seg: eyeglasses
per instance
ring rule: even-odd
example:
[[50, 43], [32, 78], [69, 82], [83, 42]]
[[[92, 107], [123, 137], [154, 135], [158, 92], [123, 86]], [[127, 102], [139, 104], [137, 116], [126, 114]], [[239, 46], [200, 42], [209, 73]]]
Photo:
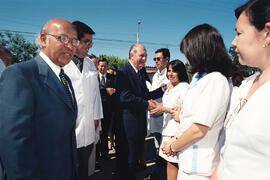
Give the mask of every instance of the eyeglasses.
[[159, 57], [155, 58], [152, 59], [155, 61], [160, 61], [162, 59]]
[[77, 39], [74, 39], [70, 38], [66, 35], [56, 35], [45, 33], [48, 35], [52, 36], [58, 40], [65, 44], [68, 44], [70, 41], [74, 47], [77, 47], [80, 43], [81, 42]]
[[89, 40], [80, 40], [80, 42], [82, 42], [88, 46], [91, 45], [92, 47], [93, 43], [93, 42]]

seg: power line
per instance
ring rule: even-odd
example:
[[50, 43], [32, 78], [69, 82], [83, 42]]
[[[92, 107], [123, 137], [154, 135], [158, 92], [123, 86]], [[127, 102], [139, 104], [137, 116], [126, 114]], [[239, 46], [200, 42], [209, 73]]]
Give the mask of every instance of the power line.
[[[94, 40], [110, 42], [128, 43], [130, 44], [131, 42], [132, 44], [136, 43], [136, 41], [128, 40], [113, 39], [101, 38], [93, 38]], [[151, 42], [147, 42], [141, 41], [141, 44], [154, 45], [170, 47], [178, 47], [178, 45], [172, 44]], [[35, 35], [38, 34], [33, 32], [19, 31], [5, 29], [0, 29], [0, 32], [6, 32], [15, 33], [26, 34]]]

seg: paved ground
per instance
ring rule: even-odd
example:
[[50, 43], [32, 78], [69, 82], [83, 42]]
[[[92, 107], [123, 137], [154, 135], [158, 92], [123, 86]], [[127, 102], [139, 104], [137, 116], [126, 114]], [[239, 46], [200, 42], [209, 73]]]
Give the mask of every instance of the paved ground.
[[[110, 158], [112, 159], [108, 160], [100, 159], [99, 162], [101, 166], [101, 171], [99, 171], [95, 172], [95, 174], [91, 176], [93, 180], [113, 180], [113, 172], [115, 168], [115, 166], [116, 160], [114, 151], [110, 151]], [[157, 168], [155, 162], [155, 152], [156, 152], [154, 148], [154, 139], [152, 138], [147, 138], [147, 149], [146, 160], [147, 166], [146, 170], [138, 174], [138, 180], [150, 179], [148, 175], [155, 171]]]

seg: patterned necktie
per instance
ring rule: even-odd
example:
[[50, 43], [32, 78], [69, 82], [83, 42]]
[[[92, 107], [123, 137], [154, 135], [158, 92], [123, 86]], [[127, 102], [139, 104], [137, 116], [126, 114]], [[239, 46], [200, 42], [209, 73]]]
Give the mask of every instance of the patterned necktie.
[[75, 56], [74, 56], [72, 60], [73, 60], [73, 61], [76, 65], [80, 71], [81, 72], [82, 72], [83, 64], [83, 58], [79, 58]]
[[105, 79], [104, 75], [102, 75], [101, 80], [101, 85], [104, 86], [105, 86]]
[[68, 95], [70, 100], [71, 100], [73, 107], [74, 105], [74, 99], [71, 93], [69, 85], [67, 79], [66, 80], [67, 75], [65, 74], [63, 69], [61, 68], [59, 75], [61, 81]]

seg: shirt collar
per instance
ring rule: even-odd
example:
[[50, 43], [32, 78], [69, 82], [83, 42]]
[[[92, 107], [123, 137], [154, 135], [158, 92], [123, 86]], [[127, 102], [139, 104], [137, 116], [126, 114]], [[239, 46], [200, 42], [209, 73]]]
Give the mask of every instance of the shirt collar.
[[60, 81], [59, 72], [60, 74], [60, 66], [58, 66], [51, 61], [47, 55], [45, 55], [41, 50], [39, 54], [48, 65], [56, 75]]
[[73, 56], [72, 60], [76, 65], [80, 62], [82, 65], [83, 63], [84, 58], [78, 58], [77, 56]]
[[101, 79], [103, 75], [104, 77], [105, 78], [106, 78], [106, 74], [108, 73], [102, 74], [99, 72], [99, 76]]
[[167, 68], [165, 68], [160, 72], [158, 68], [157, 73], [160, 77], [161, 76], [167, 73]]
[[138, 73], [138, 69], [133, 65], [131, 61], [129, 61], [129, 62], [135, 71], [137, 73]]

